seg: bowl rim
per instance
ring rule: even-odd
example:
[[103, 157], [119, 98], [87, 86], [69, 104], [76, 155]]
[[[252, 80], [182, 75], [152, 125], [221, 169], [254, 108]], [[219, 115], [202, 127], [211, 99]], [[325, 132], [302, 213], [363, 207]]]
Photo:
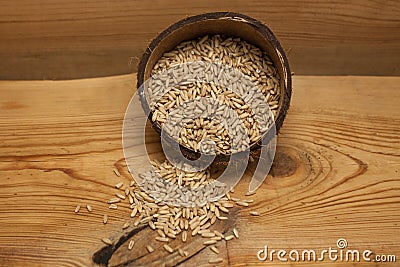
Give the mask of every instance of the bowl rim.
[[[275, 118], [276, 135], [278, 133], [282, 125], [289, 107], [292, 91], [292, 78], [288, 60], [285, 52], [279, 41], [267, 25], [260, 21], [246, 15], [234, 12], [213, 12], [209, 13], [205, 13], [188, 17], [174, 23], [167, 28], [155, 37], [148, 46], [142, 56], [138, 65], [137, 80], [137, 88], [142, 108], [145, 112], [153, 128], [161, 135], [161, 128], [158, 123], [152, 121], [152, 113], [146, 98], [144, 90], [145, 76], [146, 68], [154, 49], [171, 33], [189, 24], [200, 22], [206, 20], [228, 19], [247, 24], [261, 34], [270, 44], [279, 55], [285, 77], [280, 78], [285, 78], [283, 91], [281, 91], [283, 99], [279, 112]], [[178, 143], [183, 154], [190, 159], [197, 159], [201, 154], [181, 144], [169, 135], [165, 134], [167, 144]], [[262, 135], [259, 141], [253, 143], [250, 147], [251, 151], [260, 150], [262, 142], [268, 142], [272, 137], [270, 130]], [[231, 154], [217, 154], [214, 160], [216, 162], [228, 162]]]

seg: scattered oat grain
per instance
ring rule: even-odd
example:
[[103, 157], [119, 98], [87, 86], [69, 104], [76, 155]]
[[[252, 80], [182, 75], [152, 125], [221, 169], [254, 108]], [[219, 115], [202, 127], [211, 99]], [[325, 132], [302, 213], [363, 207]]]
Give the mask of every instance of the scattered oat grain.
[[78, 204], [75, 209], [75, 213], [78, 213], [80, 210], [81, 206]]
[[115, 188], [119, 189], [123, 186], [123, 182], [119, 182], [121, 183], [117, 183], [115, 186]]
[[211, 259], [208, 261], [210, 264], [214, 264], [223, 262], [223, 259], [221, 258], [213, 258], [215, 259]]
[[235, 202], [237, 205], [247, 207], [250, 205], [246, 202], [242, 201], [239, 201]]
[[130, 251], [133, 247], [135, 243], [135, 241], [134, 240], [130, 240], [129, 245], [128, 243], [128, 248]]
[[130, 225], [130, 223], [129, 222], [125, 222], [125, 223], [122, 227], [122, 229], [127, 229]]
[[228, 241], [234, 238], [236, 236], [232, 235], [227, 235], [229, 236], [225, 236], [225, 240]]
[[114, 172], [116, 176], [120, 177], [121, 176], [118, 170], [117, 169], [113, 169], [113, 173]]
[[235, 237], [238, 238], [239, 238], [239, 234], [237, 229], [235, 228], [233, 228], [233, 232]]
[[210, 248], [215, 254], [219, 254], [220, 253], [218, 249], [216, 249], [218, 248], [214, 246], [210, 246]]
[[182, 233], [182, 241], [185, 242], [187, 241], [187, 231], [184, 230]]
[[165, 244], [163, 246], [165, 250], [169, 252], [169, 253], [173, 253], [174, 250], [169, 246], [169, 245]]
[[150, 254], [151, 253], [154, 252], [154, 248], [149, 245], [147, 245], [146, 248]]
[[110, 204], [109, 209], [116, 209], [119, 207], [115, 204]]
[[101, 238], [102, 242], [108, 245], [112, 245], [114, 243], [108, 238], [102, 238], [102, 240]]
[[155, 236], [155, 240], [162, 242], [168, 242], [169, 240], [169, 238], [165, 237], [161, 237], [157, 236], [156, 238]]
[[210, 245], [215, 244], [218, 242], [215, 240], [209, 240], [204, 242], [203, 241], [203, 245]]

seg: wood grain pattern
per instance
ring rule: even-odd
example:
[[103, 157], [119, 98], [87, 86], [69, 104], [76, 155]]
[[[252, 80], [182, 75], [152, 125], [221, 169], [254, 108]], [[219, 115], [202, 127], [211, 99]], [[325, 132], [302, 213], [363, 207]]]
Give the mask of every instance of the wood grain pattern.
[[[396, 254], [400, 259], [400, 178], [400, 111], [398, 86], [400, 78], [295, 76], [293, 102], [279, 137], [277, 153], [271, 174], [254, 197], [255, 201], [249, 208], [240, 209], [231, 220], [240, 233], [240, 239], [220, 245], [225, 262], [233, 266], [253, 266], [267, 264], [258, 261], [256, 254], [265, 244], [274, 249], [323, 249], [335, 245], [337, 238], [346, 238], [351, 249], [369, 249], [378, 254]], [[93, 254], [105, 245], [99, 240], [104, 237], [117, 240], [127, 234], [121, 228], [130, 215], [128, 204], [115, 211], [109, 211], [105, 200], [115, 193], [114, 185], [121, 180], [130, 180], [123, 157], [121, 142], [122, 121], [125, 109], [134, 91], [134, 74], [113, 77], [65, 81], [0, 81], [0, 197], [3, 203], [0, 207], [0, 266], [91, 266]], [[145, 249], [139, 244], [132, 253], [127, 252], [125, 243], [111, 256], [110, 265], [117, 266], [124, 264], [135, 266], [131, 260]], [[185, 262], [181, 266], [205, 266], [210, 250], [203, 250]], [[246, 190], [250, 178], [246, 174], [233, 194], [240, 197]], [[152, 132], [147, 143], [155, 151], [160, 151], [159, 138]], [[93, 208], [92, 214], [83, 208], [79, 214], [73, 213], [77, 204], [90, 204]], [[104, 212], [109, 215], [109, 224], [103, 225], [102, 220]], [[162, 253], [139, 259], [143, 264]], [[123, 178], [115, 177], [111, 168], [118, 168]], [[251, 210], [258, 210], [262, 216], [256, 217], [248, 215]], [[396, 266], [389, 263], [375, 263], [375, 266]], [[146, 230], [137, 236], [147, 238]], [[330, 263], [330, 266], [343, 266], [343, 263]], [[314, 264], [325, 267], [329, 262]], [[169, 262], [173, 264], [176, 259], [172, 257]], [[255, 167], [250, 165], [248, 174]]]
[[134, 1], [128, 0], [110, 1], [77, 0], [65, 2], [50, 0], [34, 1], [21, 0], [17, 1], [1, 1], [0, 20], [0, 79], [63, 79], [106, 76], [134, 72], [137, 61], [149, 43], [157, 34], [173, 23], [188, 16], [207, 12], [224, 11], [232, 11], [246, 14], [262, 21], [269, 25], [281, 41], [285, 50], [290, 50], [289, 57], [292, 68], [297, 74], [318, 75], [400, 75], [400, 45], [400, 2], [393, 0], [352, 0], [322, 1], [312, 0], [266, 1], [256, 0], [242, 1], [236, 0], [228, 1], [194, 0], [189, 2], [181, 0]]

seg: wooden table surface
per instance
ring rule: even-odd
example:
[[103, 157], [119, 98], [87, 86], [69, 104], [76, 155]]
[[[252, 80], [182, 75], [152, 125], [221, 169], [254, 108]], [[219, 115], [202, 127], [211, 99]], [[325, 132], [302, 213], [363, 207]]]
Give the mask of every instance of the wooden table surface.
[[[242, 266], [289, 264], [280, 262], [275, 258], [273, 262], [259, 262], [256, 253], [266, 245], [271, 249], [299, 250], [336, 248], [338, 238], [346, 238], [349, 249], [372, 250], [374, 254], [395, 255], [400, 262], [400, 89], [400, 77], [339, 77], [295, 76], [292, 104], [279, 136], [277, 152], [271, 174], [258, 191], [251, 206], [237, 210], [228, 221], [240, 231], [240, 238], [218, 245], [224, 258], [223, 265]], [[63, 81], [0, 81], [0, 195], [2, 202], [0, 206], [0, 266], [93, 266], [93, 255], [105, 246], [100, 240], [104, 236], [116, 241], [133, 229], [121, 230], [122, 225], [129, 219], [129, 204], [115, 211], [110, 211], [105, 201], [115, 193], [114, 185], [121, 180], [127, 181], [131, 179], [125, 165], [121, 142], [122, 123], [125, 109], [134, 91], [135, 79], [134, 75]], [[110, 266], [133, 266], [166, 259], [170, 265], [180, 261], [181, 266], [205, 266], [212, 253], [209, 249], [200, 249], [188, 260], [177, 260], [161, 250], [149, 256], [143, 247], [137, 246], [130, 253], [124, 243], [109, 259]], [[153, 232], [144, 228], [133, 236], [151, 244]], [[249, 178], [244, 176], [233, 195], [241, 198], [248, 185]], [[159, 140], [156, 134], [150, 132], [148, 145], [155, 152], [160, 151]], [[93, 206], [91, 214], [84, 209], [78, 214], [73, 213], [77, 204]], [[326, 261], [315, 265], [344, 266], [343, 262]], [[103, 213], [109, 214], [109, 223], [102, 225]], [[253, 217], [248, 214], [252, 210], [261, 211], [261, 216]], [[395, 266], [394, 263], [373, 263], [374, 266]], [[123, 177], [113, 175], [112, 168], [117, 168]]]

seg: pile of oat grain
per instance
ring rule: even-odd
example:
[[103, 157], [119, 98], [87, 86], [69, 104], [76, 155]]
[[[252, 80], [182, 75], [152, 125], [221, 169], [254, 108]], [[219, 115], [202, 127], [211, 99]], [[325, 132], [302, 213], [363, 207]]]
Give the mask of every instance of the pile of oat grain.
[[[267, 54], [257, 47], [239, 38], [225, 38], [219, 35], [207, 36], [198, 39], [184, 42], [162, 56], [155, 65], [152, 71], [152, 77], [158, 77], [150, 83], [146, 93], [153, 114], [152, 120], [162, 125], [166, 122], [169, 113], [185, 102], [203, 97], [208, 97], [219, 101], [236, 112], [245, 126], [246, 132], [251, 143], [258, 142], [266, 129], [265, 125], [259, 125], [254, 118], [254, 112], [247, 103], [251, 100], [251, 87], [240, 88], [241, 81], [233, 79], [228, 79], [225, 84], [230, 86], [220, 86], [214, 82], [204, 83], [184, 79], [197, 71], [185, 66], [185, 75], [178, 75], [174, 78], [169, 75], [164, 75], [163, 71], [191, 62], [213, 62], [225, 65], [238, 70], [248, 77], [263, 95], [263, 101], [268, 103], [273, 115], [276, 117], [280, 99], [280, 77], [275, 66]], [[229, 154], [231, 150], [231, 144], [228, 132], [219, 123], [203, 117], [191, 120], [181, 131], [177, 138], [181, 144], [195, 151], [200, 151], [199, 141], [207, 137], [216, 142], [218, 154]], [[228, 89], [232, 87], [242, 89], [243, 93], [239, 94]], [[170, 90], [165, 94], [161, 94], [161, 98], [156, 97], [166, 88]], [[219, 73], [218, 79], [223, 80], [224, 74]], [[178, 81], [180, 86], [170, 86], [175, 85]], [[201, 102], [197, 107], [201, 109]], [[232, 124], [238, 123], [232, 120]], [[245, 100], [246, 92], [248, 96]]]
[[[209, 246], [214, 253], [220, 254], [215, 244], [222, 239], [228, 241], [234, 238], [240, 238], [237, 229], [233, 229], [232, 234], [226, 235], [216, 230], [208, 229], [218, 220], [228, 220], [229, 209], [235, 205], [247, 207], [254, 200], [250, 199], [241, 200], [233, 197], [228, 193], [222, 198], [217, 201], [204, 203], [203, 205], [194, 207], [182, 207], [170, 206], [162, 203], [158, 203], [151, 197], [141, 190], [133, 179], [128, 185], [121, 182], [115, 185], [116, 191], [115, 196], [111, 198], [107, 201], [110, 210], [116, 210], [121, 205], [130, 205], [131, 212], [130, 215], [131, 219], [122, 225], [122, 229], [127, 229], [130, 225], [137, 226], [140, 224], [145, 224], [158, 233], [154, 240], [167, 243], [163, 246], [166, 251], [172, 253], [176, 250], [167, 244], [172, 239], [180, 238], [182, 242], [186, 242], [188, 235], [204, 238], [204, 245]], [[172, 184], [178, 185], [180, 183], [185, 186], [202, 186], [210, 183], [212, 179], [209, 170], [197, 172], [185, 172], [176, 168], [167, 161], [160, 163], [157, 161], [152, 161], [153, 166], [163, 179], [167, 180]], [[187, 257], [189, 253], [178, 248], [178, 253], [183, 257]], [[112, 245], [113, 241], [106, 237], [101, 240], [108, 245]], [[135, 243], [133, 239], [128, 243], [128, 249], [132, 249]], [[108, 224], [108, 215], [104, 213], [103, 224]], [[149, 253], [155, 251], [149, 244], [146, 248]], [[258, 216], [260, 214], [254, 210], [249, 213], [254, 216]], [[75, 213], [80, 212], [81, 204], [75, 208]], [[87, 210], [90, 212], [94, 211], [91, 206], [87, 204]], [[220, 258], [216, 259], [210, 259], [210, 263], [216, 261], [215, 263], [219, 262]], [[120, 176], [118, 171], [114, 169], [115, 175]]]

